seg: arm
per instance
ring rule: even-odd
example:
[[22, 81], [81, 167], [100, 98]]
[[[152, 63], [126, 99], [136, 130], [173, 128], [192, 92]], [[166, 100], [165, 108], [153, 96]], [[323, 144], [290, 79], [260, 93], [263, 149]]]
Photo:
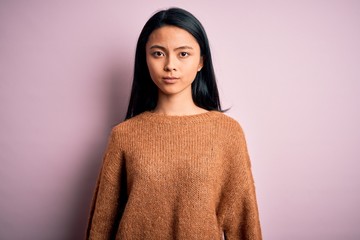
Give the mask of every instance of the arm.
[[123, 179], [126, 175], [121, 173], [124, 169], [123, 157], [121, 152], [121, 148], [118, 137], [114, 129], [111, 133], [107, 148], [104, 156], [102, 169], [98, 178], [93, 199], [92, 202], [86, 235], [86, 239], [114, 239], [116, 234], [117, 229], [120, 218], [120, 214], [121, 210], [125, 204], [126, 200], [124, 197], [127, 193], [123, 194], [125, 188], [125, 192], [127, 187], [120, 187], [126, 183]]
[[254, 182], [251, 170], [251, 165], [243, 132], [240, 126], [238, 127], [232, 136], [230, 147], [227, 158], [229, 165], [224, 178], [225, 180], [223, 191], [223, 227], [226, 240], [258, 240], [262, 239], [259, 217]]

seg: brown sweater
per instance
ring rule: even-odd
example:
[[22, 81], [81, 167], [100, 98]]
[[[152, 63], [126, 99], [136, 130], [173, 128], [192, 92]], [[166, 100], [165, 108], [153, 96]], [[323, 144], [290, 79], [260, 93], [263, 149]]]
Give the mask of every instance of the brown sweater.
[[224, 233], [225, 239], [262, 239], [253, 178], [244, 135], [239, 123], [222, 113], [215, 111], [189, 116], [168, 116], [149, 112], [145, 112], [122, 123], [113, 128], [104, 158], [101, 172], [98, 180], [90, 214], [86, 239], [157, 240], [168, 240], [172, 239], [189, 240], [193, 239], [200, 240], [221, 240]]

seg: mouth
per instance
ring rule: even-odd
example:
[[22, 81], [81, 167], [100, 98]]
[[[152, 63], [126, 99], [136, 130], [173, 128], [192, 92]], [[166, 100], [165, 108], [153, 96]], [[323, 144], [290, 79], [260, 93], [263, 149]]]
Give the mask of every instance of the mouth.
[[165, 83], [172, 83], [176, 82], [179, 78], [175, 77], [164, 77], [162, 78]]

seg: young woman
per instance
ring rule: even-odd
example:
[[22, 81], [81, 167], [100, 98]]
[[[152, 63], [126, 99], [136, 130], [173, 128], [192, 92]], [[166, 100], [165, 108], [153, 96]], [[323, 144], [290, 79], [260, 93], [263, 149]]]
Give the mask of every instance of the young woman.
[[207, 36], [200, 22], [189, 12], [175, 7], [157, 13], [148, 20], [139, 36], [136, 51], [133, 85], [126, 120], [113, 128], [104, 158], [93, 201], [87, 231], [87, 239], [154, 239], [158, 240], [177, 239], [261, 239], [261, 233], [254, 185], [249, 158], [243, 132], [240, 126], [236, 121], [222, 113], [218, 93]]

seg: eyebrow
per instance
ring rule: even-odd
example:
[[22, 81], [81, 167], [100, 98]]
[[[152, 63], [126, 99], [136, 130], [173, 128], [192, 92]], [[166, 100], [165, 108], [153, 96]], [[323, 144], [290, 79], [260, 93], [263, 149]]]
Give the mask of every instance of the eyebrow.
[[[181, 46], [174, 49], [175, 50], [189, 49], [193, 49], [193, 47], [189, 46], [184, 45], [186, 46]], [[160, 45], [154, 45], [149, 48], [151, 49], [158, 48], [164, 50], [166, 50], [166, 48]]]

